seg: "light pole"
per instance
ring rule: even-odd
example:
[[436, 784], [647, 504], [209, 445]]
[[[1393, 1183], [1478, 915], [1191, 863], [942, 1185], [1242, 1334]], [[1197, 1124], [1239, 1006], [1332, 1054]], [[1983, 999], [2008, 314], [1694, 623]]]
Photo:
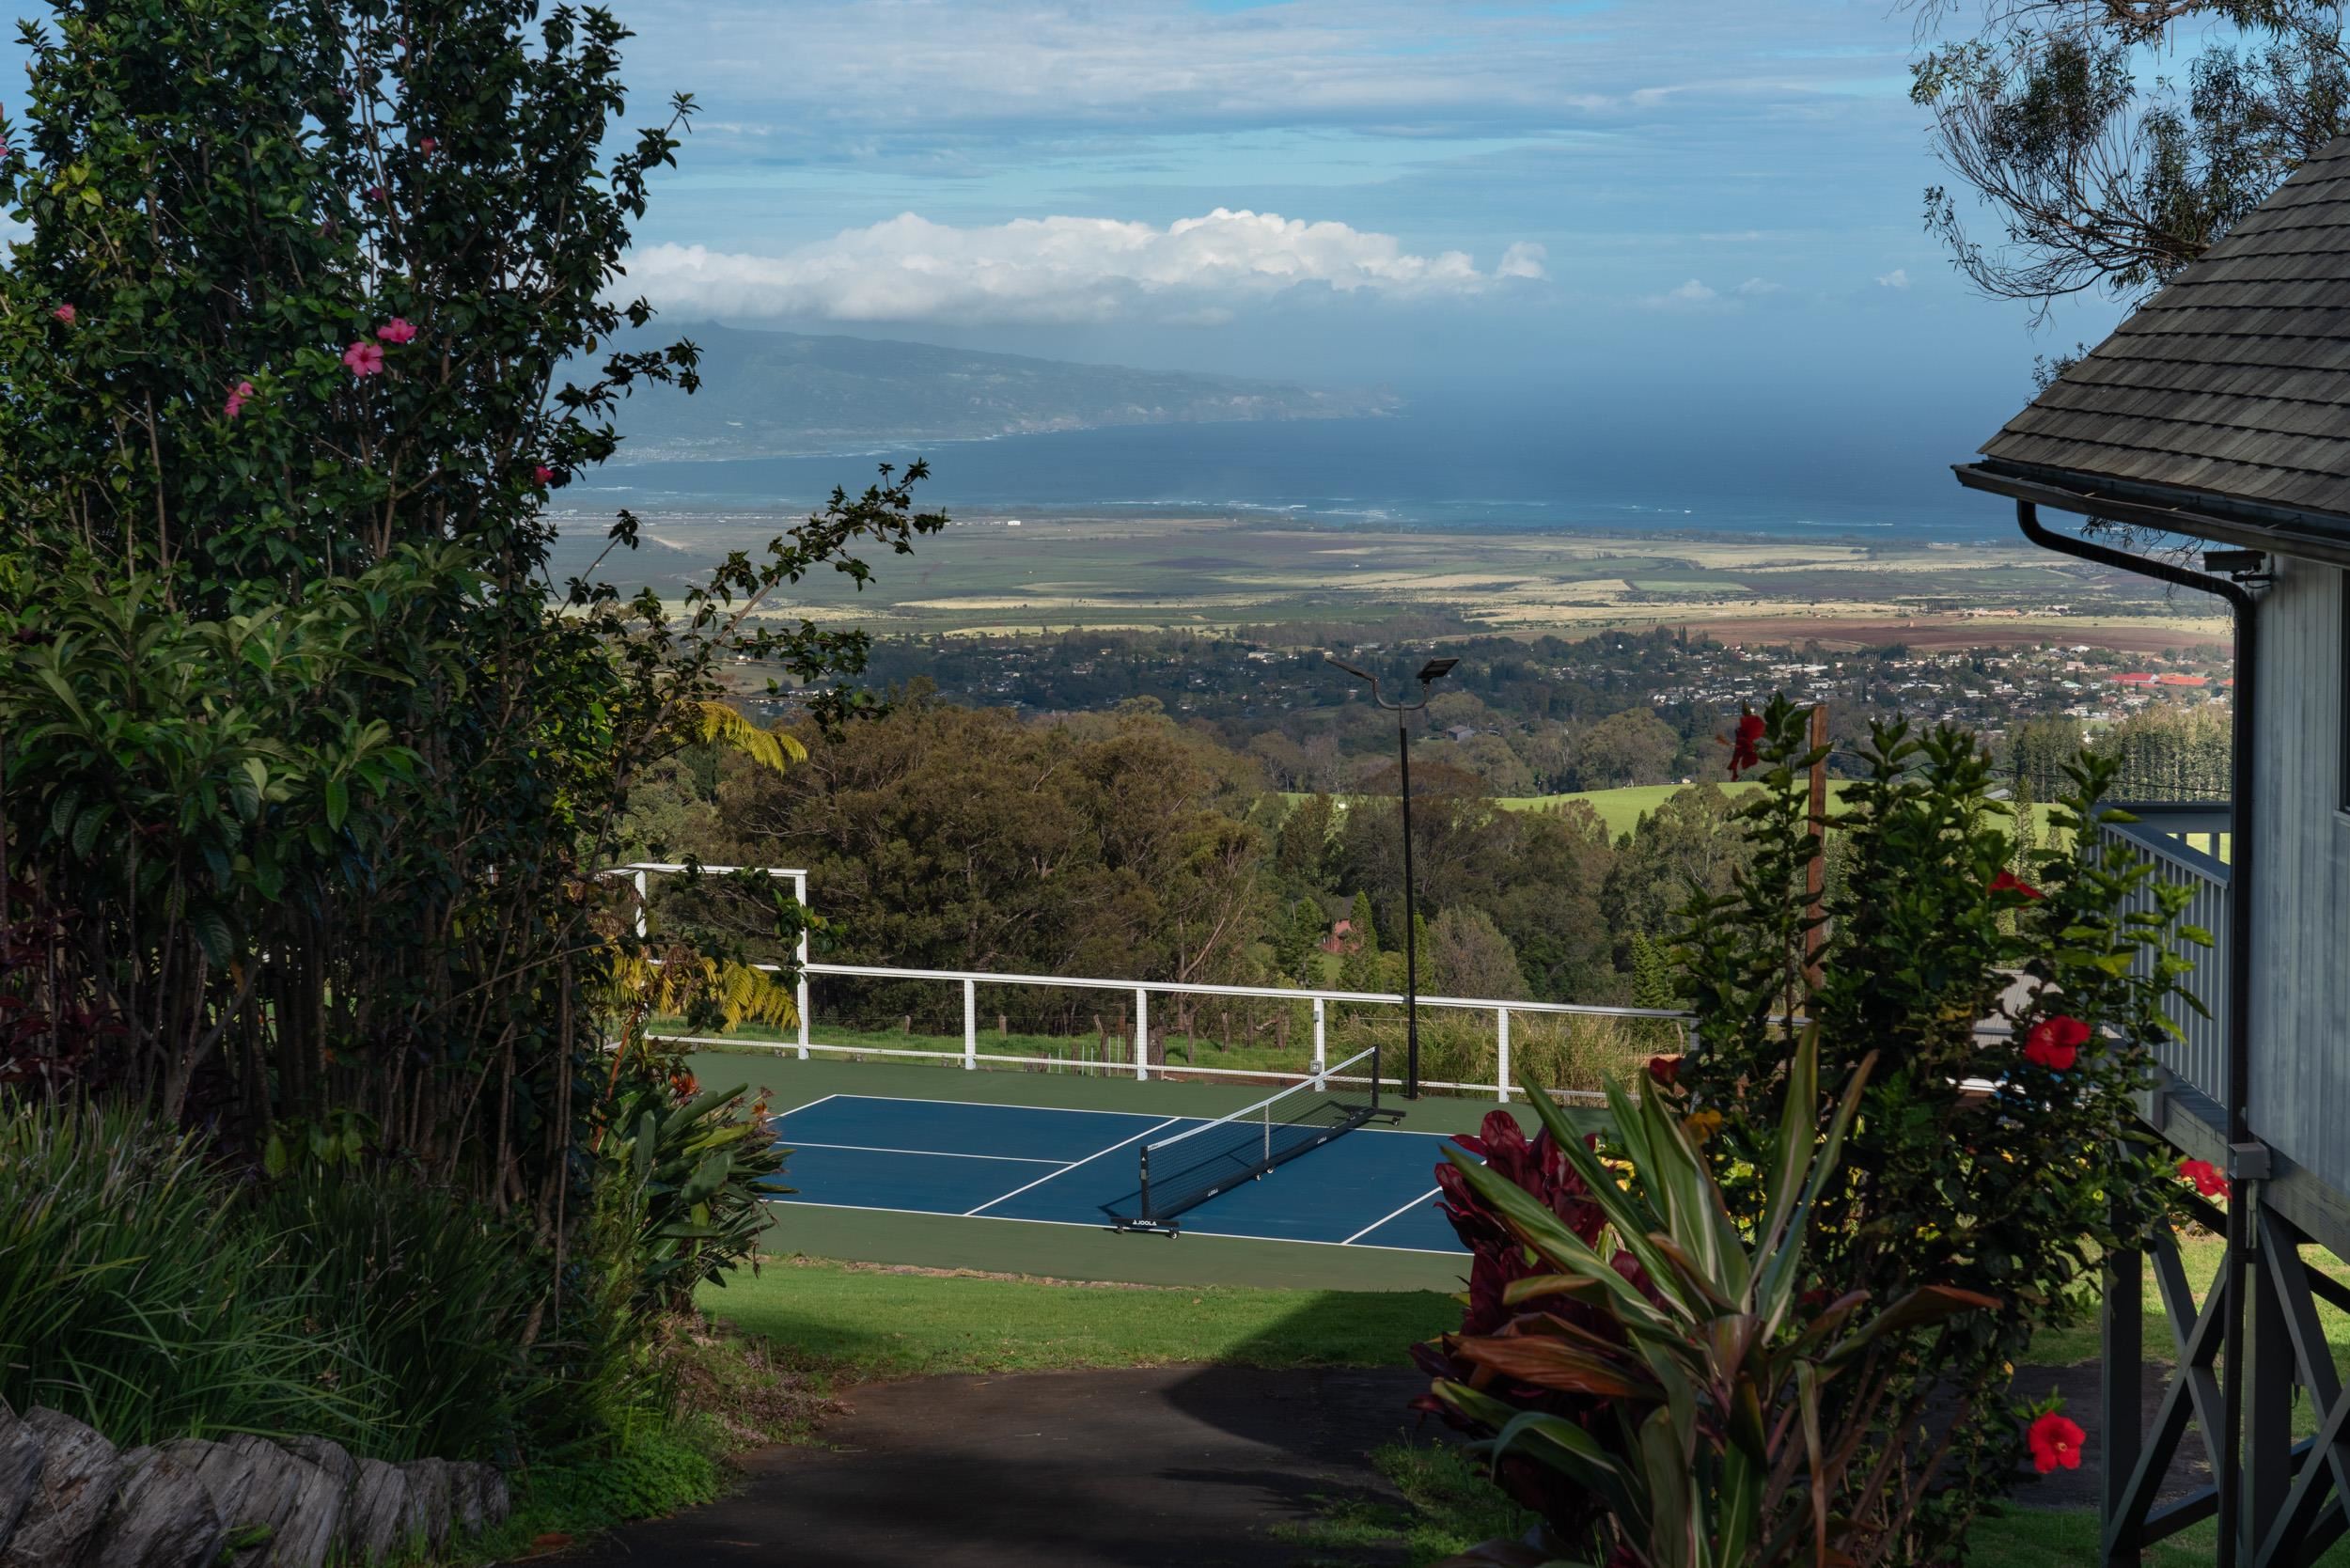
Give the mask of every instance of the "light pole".
[[1406, 961], [1405, 990], [1407, 1030], [1404, 1096], [1408, 1100], [1418, 1099], [1419, 1053], [1417, 1025], [1416, 917], [1410, 801], [1409, 742], [1404, 714], [1426, 707], [1431, 684], [1450, 671], [1460, 662], [1455, 658], [1431, 658], [1418, 673], [1422, 694], [1416, 703], [1390, 702], [1380, 696], [1378, 676], [1325, 653], [1326, 662], [1370, 683], [1373, 703], [1397, 714], [1399, 747], [1401, 805], [1403, 848], [1403, 888]]

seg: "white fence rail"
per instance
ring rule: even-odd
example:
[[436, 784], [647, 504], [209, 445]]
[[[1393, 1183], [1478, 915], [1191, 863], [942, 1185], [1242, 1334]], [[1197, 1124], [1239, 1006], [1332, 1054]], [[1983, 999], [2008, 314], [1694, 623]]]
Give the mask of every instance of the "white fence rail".
[[[1325, 1075], [1332, 1006], [1404, 1008], [1402, 994], [904, 967], [812, 962], [804, 932], [797, 946], [796, 1039], [777, 1043], [697, 1034], [657, 1034], [665, 1042], [792, 1054], [803, 1060], [819, 1054], [959, 1062], [964, 1067], [1069, 1068], [1070, 1058], [981, 1051], [978, 990], [981, 985], [1098, 991], [1119, 994], [1133, 1003], [1131, 1063], [1099, 1063], [1101, 1070], [1129, 1071], [1136, 1079], [1200, 1077], [1289, 1082]], [[1151, 1020], [1152, 996], [1214, 997], [1310, 1004], [1312, 1032], [1309, 1062], [1298, 1070], [1272, 1071], [1198, 1063], [1152, 1062]], [[811, 976], [958, 984], [962, 994], [963, 1042], [961, 1052], [823, 1041], [814, 1018], [809, 987]], [[1417, 1000], [1423, 1011], [1491, 1014], [1496, 1043], [1495, 1082], [1422, 1079], [1421, 1089], [1491, 1096], [1504, 1105], [1512, 1097], [1512, 1023], [1528, 1016], [1668, 1024], [1686, 1048], [1690, 1015], [1677, 1011], [1422, 995]], [[638, 894], [638, 930], [645, 932], [649, 875], [686, 871], [686, 866], [671, 863], [641, 863], [611, 869], [605, 876], [631, 879]], [[702, 871], [715, 875], [748, 870], [791, 879], [801, 905], [807, 907], [807, 873], [800, 869], [703, 867]], [[1594, 1101], [1604, 1098], [1597, 1090], [1553, 1089], [1555, 1099]], [[760, 964], [766, 971], [781, 973], [781, 965]], [[1402, 1082], [1387, 1072], [1382, 1084]]]

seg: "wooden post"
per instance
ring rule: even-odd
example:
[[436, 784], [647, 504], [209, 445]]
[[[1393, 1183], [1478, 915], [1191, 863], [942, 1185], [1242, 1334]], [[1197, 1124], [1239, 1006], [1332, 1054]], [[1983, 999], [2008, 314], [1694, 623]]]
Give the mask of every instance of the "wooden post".
[[1825, 701], [1816, 702], [1810, 714], [1810, 747], [1817, 756], [1810, 770], [1810, 828], [1815, 845], [1806, 871], [1808, 929], [1805, 937], [1807, 987], [1816, 993], [1823, 980], [1818, 956], [1826, 935], [1822, 915], [1825, 886], [1825, 833], [1827, 805], [1826, 749], [1828, 745], [1828, 713]]

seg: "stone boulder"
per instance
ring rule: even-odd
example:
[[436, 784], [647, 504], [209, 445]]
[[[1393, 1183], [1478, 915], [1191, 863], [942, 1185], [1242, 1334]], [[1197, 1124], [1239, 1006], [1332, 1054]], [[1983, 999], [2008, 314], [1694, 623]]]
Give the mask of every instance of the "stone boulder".
[[453, 1513], [452, 1466], [446, 1460], [428, 1458], [409, 1462], [400, 1467], [408, 1480], [408, 1509], [402, 1530], [408, 1541], [426, 1540], [436, 1554], [446, 1546], [449, 1540]]
[[290, 1438], [280, 1446], [296, 1457], [306, 1461], [322, 1470], [347, 1492], [356, 1480], [358, 1461], [338, 1443], [324, 1437], [306, 1435]]
[[225, 1439], [199, 1467], [218, 1497], [232, 1469], [241, 1470], [249, 1483], [240, 1507], [229, 1513], [230, 1533], [247, 1538], [257, 1528], [268, 1530], [267, 1539], [238, 1551], [231, 1560], [234, 1568], [321, 1568], [337, 1543], [344, 1510], [346, 1487], [323, 1468], [256, 1435], [239, 1435]]
[[38, 1485], [5, 1544], [0, 1545], [0, 1568], [70, 1568], [80, 1558], [115, 1495], [122, 1473], [122, 1461], [113, 1445], [88, 1426], [58, 1412], [37, 1406], [23, 1418], [23, 1427], [31, 1431], [42, 1449]]
[[340, 1546], [343, 1557], [353, 1562], [370, 1564], [381, 1561], [408, 1542], [409, 1482], [402, 1468], [379, 1460], [362, 1458], [354, 1461], [354, 1475], [346, 1504]]
[[470, 1536], [505, 1522], [511, 1513], [510, 1497], [504, 1475], [495, 1466], [484, 1463], [456, 1463], [451, 1466], [453, 1509], [457, 1525]]
[[[232, 1514], [250, 1487], [249, 1476], [217, 1457], [225, 1451], [219, 1444], [192, 1439], [136, 1449], [123, 1456], [123, 1479], [109, 1508], [80, 1560], [80, 1568], [208, 1568], [221, 1554]], [[203, 1470], [213, 1467], [219, 1482], [208, 1482]]]
[[0, 1400], [0, 1549], [4, 1547], [39, 1491], [44, 1447], [39, 1433]]

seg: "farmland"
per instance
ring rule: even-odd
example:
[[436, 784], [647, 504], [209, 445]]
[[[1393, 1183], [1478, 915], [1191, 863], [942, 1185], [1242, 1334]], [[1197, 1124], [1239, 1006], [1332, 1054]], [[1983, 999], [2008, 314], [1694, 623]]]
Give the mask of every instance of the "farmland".
[[[811, 579], [763, 608], [774, 617], [857, 622], [877, 633], [1000, 633], [1090, 629], [1241, 631], [1272, 642], [1323, 640], [1337, 631], [1412, 622], [1422, 630], [1582, 636], [1615, 630], [1683, 625], [1731, 642], [1816, 640], [1829, 649], [1885, 643], [1973, 647], [2057, 640], [2144, 651], [2225, 641], [2226, 625], [2133, 580], [2030, 548], [2021, 541], [1966, 545], [1518, 530], [1471, 533], [1335, 529], [1240, 516], [1046, 516], [963, 518], [865, 585]], [[790, 520], [768, 513], [648, 513], [639, 571], [666, 594], [730, 549], [756, 548]]]

